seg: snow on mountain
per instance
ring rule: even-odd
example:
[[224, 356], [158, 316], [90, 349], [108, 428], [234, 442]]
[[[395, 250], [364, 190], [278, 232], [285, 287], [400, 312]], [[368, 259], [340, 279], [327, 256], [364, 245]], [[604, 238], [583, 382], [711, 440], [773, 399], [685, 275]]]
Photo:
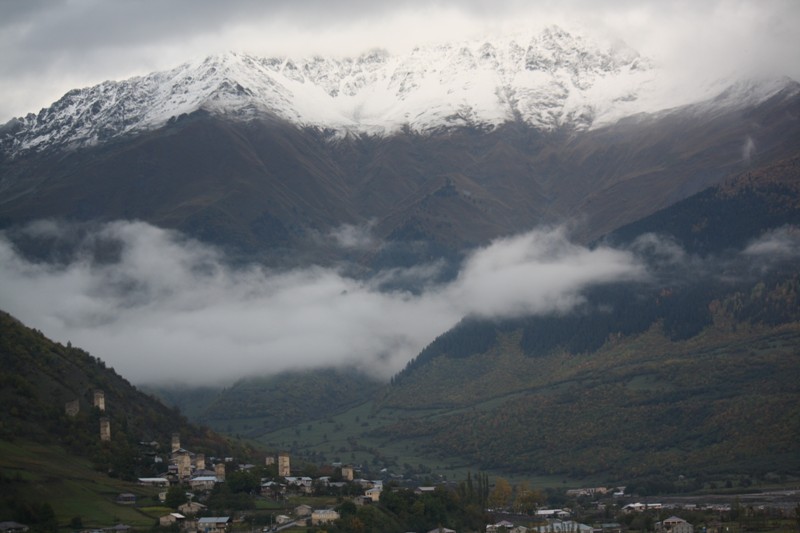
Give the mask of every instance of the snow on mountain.
[[515, 119], [547, 131], [565, 125], [583, 129], [605, 124], [636, 113], [656, 111], [665, 107], [658, 71], [650, 61], [624, 45], [605, 46], [584, 37], [551, 27], [538, 34], [507, 36], [503, 38], [417, 48], [402, 57], [375, 50], [355, 58], [260, 58], [234, 52], [187, 63], [172, 70], [71, 91], [48, 108], [0, 126], [0, 145], [9, 156], [53, 146], [74, 147], [97, 144], [122, 135], [158, 128], [179, 115], [201, 109], [243, 119], [272, 114], [296, 124], [339, 133], [387, 134], [406, 128], [422, 133], [460, 126], [493, 127]]

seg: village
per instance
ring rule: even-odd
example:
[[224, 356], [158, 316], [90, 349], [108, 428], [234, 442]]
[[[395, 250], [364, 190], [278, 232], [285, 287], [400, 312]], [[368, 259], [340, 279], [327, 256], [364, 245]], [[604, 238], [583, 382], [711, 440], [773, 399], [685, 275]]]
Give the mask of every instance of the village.
[[[139, 478], [139, 485], [165, 489], [178, 486], [186, 489], [187, 501], [178, 506], [175, 511], [159, 517], [159, 527], [187, 532], [210, 533], [226, 533], [232, 530], [255, 529], [244, 520], [248, 513], [242, 513], [238, 516], [205, 516], [208, 507], [202, 503], [218, 484], [226, 483], [226, 473], [233, 467], [238, 473], [257, 469], [253, 464], [237, 464], [234, 468], [232, 458], [224, 458], [208, 470], [205, 455], [192, 453], [180, 446], [180, 436], [174, 433], [168, 469], [163, 477]], [[350, 494], [345, 499], [359, 507], [380, 503], [382, 493], [385, 489], [384, 480], [373, 480], [357, 477], [359, 466], [332, 464], [336, 475], [313, 477], [292, 475], [291, 459], [288, 453], [282, 452], [274, 456], [266, 456], [264, 467], [277, 467], [277, 476], [273, 478], [261, 478], [259, 491], [256, 496], [265, 500], [284, 503], [321, 493]], [[512, 515], [510, 510], [500, 509], [496, 514], [509, 516], [485, 526], [486, 533], [622, 533], [625, 528], [619, 523], [611, 522], [594, 525], [583, 524], [572, 519], [573, 512], [568, 508], [554, 509], [538, 509], [531, 515]], [[261, 532], [314, 528], [322, 530], [342, 517], [333, 505], [318, 509], [304, 502], [298, 505], [285, 507], [286, 513], [270, 514], [270, 524], [262, 527]], [[694, 526], [676, 515], [654, 523], [654, 531], [665, 533], [694, 533]], [[610, 495], [618, 498], [624, 495], [624, 487], [613, 490], [601, 487], [568, 490], [567, 495], [577, 497]], [[650, 511], [662, 511], [666, 507], [659, 503], [637, 503], [621, 506], [623, 513], [644, 513]], [[392, 483], [385, 490], [412, 490], [417, 495], [453, 489], [444, 484], [433, 486], [415, 486], [410, 489]], [[117, 502], [126, 505], [136, 505], [136, 499], [134, 494], [119, 494]], [[426, 533], [458, 533], [454, 529], [440, 526]], [[159, 490], [159, 501], [166, 502], [168, 495], [167, 490]]]
[[[118, 494], [113, 498], [116, 505], [150, 510], [163, 509], [151, 529], [177, 532], [226, 533], [233, 531], [341, 531], [342, 515], [357, 513], [360, 507], [381, 505], [383, 492], [403, 492], [421, 500], [431, 496], [464, 491], [457, 484], [440, 479], [423, 484], [383, 471], [376, 473], [366, 471], [360, 465], [333, 463], [308, 473], [305, 462], [293, 467], [289, 452], [266, 455], [260, 464], [242, 463], [231, 457], [209, 457], [182, 447], [180, 433], [172, 433], [169, 448], [164, 449], [155, 441], [139, 441], [141, 453], [159, 474], [149, 477], [139, 477], [136, 482], [138, 489]], [[626, 494], [625, 487], [587, 487], [564, 490], [562, 506], [547, 508], [545, 501], [523, 508], [500, 496], [501, 484], [490, 490], [486, 476], [482, 503], [487, 521], [480, 530], [490, 533], [620, 533], [631, 529], [675, 533], [694, 533], [695, 525], [678, 515], [697, 516], [701, 513], [718, 516], [718, 520], [705, 520], [699, 529], [706, 532], [727, 531], [722, 518], [730, 518], [734, 510], [730, 504], [720, 503], [630, 501], [634, 496]], [[104, 444], [111, 440], [111, 417], [107, 415], [104, 391], [96, 390], [90, 396], [93, 408], [99, 413], [99, 438]], [[109, 527], [78, 530], [87, 533], [125, 533], [136, 528], [117, 522]], [[27, 531], [26, 525], [3, 521], [0, 531]], [[77, 416], [81, 404], [76, 400], [65, 405], [67, 416]], [[455, 533], [454, 525], [443, 523], [426, 532]]]
[[[157, 475], [137, 478], [135, 489], [112, 496], [115, 505], [136, 509], [153, 518], [152, 531], [212, 533], [290, 531], [349, 531], [346, 519], [366, 514], [362, 509], [388, 508], [401, 497], [407, 499], [415, 510], [433, 506], [438, 498], [465, 503], [474, 497], [483, 524], [466, 528], [442, 521], [424, 529], [417, 529], [418, 533], [484, 531], [491, 533], [620, 533], [633, 530], [666, 533], [726, 533], [739, 530], [730, 523], [745, 516], [791, 515], [793, 508], [760, 509], [754, 506], [738, 508], [728, 503], [670, 500], [657, 502], [626, 493], [626, 487], [589, 487], [564, 489], [556, 507], [541, 497], [532, 505], [518, 506], [509, 493], [503, 496], [500, 489], [508, 483], [497, 478], [490, 488], [488, 476], [476, 477], [477, 490], [468, 479], [469, 487], [442, 479], [423, 484], [384, 471], [375, 473], [357, 464], [333, 463], [308, 470], [308, 464], [302, 460], [294, 466], [289, 452], [265, 455], [259, 464], [243, 463], [232, 457], [208, 457], [185, 448], [178, 432], [172, 434], [169, 447], [162, 448], [156, 441], [139, 441], [142, 456], [148, 459]], [[93, 408], [99, 412], [99, 438], [104, 444], [111, 440], [111, 417], [106, 414], [106, 398], [103, 391], [97, 390], [90, 395]], [[76, 533], [125, 533], [142, 529], [119, 522], [100, 528], [73, 528]], [[26, 525], [12, 522], [1, 522], [0, 533], [29, 531]], [[81, 406], [77, 400], [65, 405], [67, 416], [76, 416]], [[520, 488], [515, 487], [516, 499], [521, 499]]]

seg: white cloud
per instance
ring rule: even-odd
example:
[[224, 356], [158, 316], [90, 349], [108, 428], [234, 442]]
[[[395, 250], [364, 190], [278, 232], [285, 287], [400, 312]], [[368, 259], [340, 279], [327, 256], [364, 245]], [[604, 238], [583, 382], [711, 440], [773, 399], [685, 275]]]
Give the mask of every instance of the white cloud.
[[375, 240], [372, 234], [372, 225], [359, 226], [348, 224], [344, 224], [331, 231], [329, 236], [341, 247], [347, 249], [368, 249], [374, 246]]
[[589, 285], [626, 279], [641, 279], [646, 273], [630, 253], [601, 247], [593, 250], [571, 243], [562, 228], [549, 231], [537, 231], [523, 235], [499, 240], [472, 255], [467, 261], [456, 281], [448, 289], [448, 298], [467, 314], [503, 318], [531, 314], [568, 311], [583, 300], [580, 292]]
[[[368, 280], [353, 279], [336, 270], [317, 267], [278, 272], [255, 266], [231, 267], [217, 251], [178, 234], [138, 222], [116, 222], [82, 235], [78, 253], [59, 265], [24, 259], [6, 235], [0, 235], [0, 298], [6, 311], [55, 339], [84, 347], [134, 382], [171, 381], [198, 383], [228, 381], [247, 375], [270, 373], [290, 369], [352, 364], [385, 378], [400, 369], [428, 343], [467, 315], [503, 317], [534, 313], [565, 312], [581, 300], [581, 290], [594, 284], [641, 277], [644, 270], [631, 254], [606, 248], [590, 250], [570, 243], [562, 230], [539, 231], [498, 241], [470, 255], [457, 279], [449, 283], [425, 285], [419, 293], [379, 290], [388, 277], [404, 277], [397, 269]], [[70, 235], [70, 229], [42, 223], [28, 229], [31, 237]], [[106, 249], [111, 242], [118, 244], [118, 254], [99, 260], [93, 250]], [[425, 278], [437, 272], [422, 265], [407, 272], [407, 277]]]
[[800, 255], [800, 228], [793, 226], [785, 226], [766, 233], [752, 242], [744, 249], [743, 254], [749, 256], [753, 256], [778, 260], [792, 257]]

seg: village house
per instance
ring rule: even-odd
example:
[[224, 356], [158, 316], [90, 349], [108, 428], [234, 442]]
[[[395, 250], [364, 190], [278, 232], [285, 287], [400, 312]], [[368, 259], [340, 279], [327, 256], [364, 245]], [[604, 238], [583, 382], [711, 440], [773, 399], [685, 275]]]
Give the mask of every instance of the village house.
[[202, 533], [226, 533], [230, 527], [231, 521], [230, 517], [204, 517], [197, 520], [197, 530]]
[[303, 493], [310, 494], [313, 490], [313, 482], [312, 478], [308, 477], [285, 477], [286, 480], [289, 487], [294, 487], [298, 489]]
[[195, 515], [203, 511], [208, 507], [203, 504], [198, 502], [190, 501], [179, 506], [178, 510], [185, 515]]
[[357, 506], [361, 506], [370, 504], [374, 503], [371, 497], [364, 495], [358, 495], [360, 496], [355, 496], [352, 500]]
[[189, 479], [189, 485], [193, 491], [209, 491], [213, 490], [214, 486], [218, 481], [217, 476], [200, 476]]
[[179, 513], [170, 513], [160, 517], [159, 520], [159, 525], [162, 527], [169, 527], [176, 523], [180, 524], [184, 521], [186, 517]]
[[340, 518], [340, 516], [338, 512], [332, 509], [324, 509], [320, 510], [316, 510], [312, 511], [311, 518], [312, 524], [314, 526], [323, 524], [330, 523]]
[[599, 495], [603, 495], [607, 494], [609, 489], [606, 487], [587, 487], [589, 488], [570, 489], [566, 491], [566, 495], [570, 497], [591, 496]]
[[551, 520], [545, 525], [531, 528], [530, 531], [541, 533], [593, 533], [594, 528], [591, 526], [573, 521]]
[[131, 493], [122, 493], [117, 496], [116, 500], [115, 500], [117, 504], [122, 505], [135, 505], [137, 500], [136, 495]]
[[672, 516], [662, 521], [655, 524], [656, 531], [672, 533], [693, 533], [694, 530], [692, 525], [686, 521], [676, 516]]
[[654, 503], [648, 504], [636, 502], [638, 503], [634, 503], [628, 504], [622, 507], [622, 511], [626, 513], [637, 512], [642, 512], [646, 510], [658, 510], [662, 508], [662, 503]]
[[303, 504], [295, 507], [294, 512], [297, 517], [306, 517], [311, 516], [313, 509], [310, 505]]
[[509, 531], [514, 528], [514, 525], [511, 521], [503, 520], [497, 523], [491, 524], [486, 526], [486, 533], [496, 533], [499, 531]]
[[553, 519], [565, 519], [570, 517], [571, 515], [570, 511], [566, 509], [543, 509], [536, 511], [536, 516], [540, 518]]
[[140, 485], [158, 487], [169, 487], [169, 480], [165, 477], [152, 477], [150, 478], [138, 478], [138, 484]]
[[372, 502], [380, 502], [380, 496], [382, 492], [382, 488], [378, 487], [374, 487], [369, 489], [365, 492], [365, 496], [370, 498]]
[[262, 481], [261, 486], [261, 495], [265, 497], [277, 498], [279, 496], [285, 493], [286, 486], [273, 481]]

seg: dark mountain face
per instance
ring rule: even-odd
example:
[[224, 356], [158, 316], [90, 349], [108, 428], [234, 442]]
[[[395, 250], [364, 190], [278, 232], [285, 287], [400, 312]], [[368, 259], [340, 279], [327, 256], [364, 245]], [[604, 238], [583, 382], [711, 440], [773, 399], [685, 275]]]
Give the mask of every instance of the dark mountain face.
[[[90, 148], [38, 153], [4, 161], [0, 167], [0, 220], [5, 227], [41, 218], [80, 220], [140, 219], [162, 227], [173, 228], [253, 258], [325, 261], [342, 257], [342, 252], [322, 237], [343, 224], [370, 226], [380, 242], [399, 246], [422, 243], [405, 261], [451, 254], [502, 235], [524, 231], [540, 224], [573, 221], [578, 237], [589, 240], [673, 203], [750, 166], [757, 167], [794, 154], [800, 139], [800, 97], [781, 92], [755, 107], [731, 109], [696, 106], [654, 116], [629, 119], [610, 127], [589, 131], [566, 130], [544, 133], [520, 123], [510, 123], [490, 131], [466, 128], [429, 135], [405, 133], [386, 138], [365, 136], [330, 139], [321, 131], [298, 128], [280, 120], [230, 121], [201, 112], [178, 118], [160, 130]], [[366, 263], [384, 262], [393, 255], [377, 245], [359, 252]]]
[[[585, 302], [570, 312], [500, 321], [468, 319], [435, 340], [394, 379], [382, 405], [387, 408], [446, 408], [452, 411], [430, 422], [416, 419], [374, 430], [383, 439], [430, 439], [434, 449], [489, 467], [521, 472], [591, 474], [668, 480], [682, 474], [748, 472], [759, 476], [771, 470], [797, 472], [798, 409], [791, 397], [798, 395], [799, 292], [800, 158], [796, 157], [745, 173], [607, 235], [602, 242], [635, 251], [648, 266], [649, 279], [597, 287], [585, 292]], [[782, 414], [772, 417], [770, 404]]]

